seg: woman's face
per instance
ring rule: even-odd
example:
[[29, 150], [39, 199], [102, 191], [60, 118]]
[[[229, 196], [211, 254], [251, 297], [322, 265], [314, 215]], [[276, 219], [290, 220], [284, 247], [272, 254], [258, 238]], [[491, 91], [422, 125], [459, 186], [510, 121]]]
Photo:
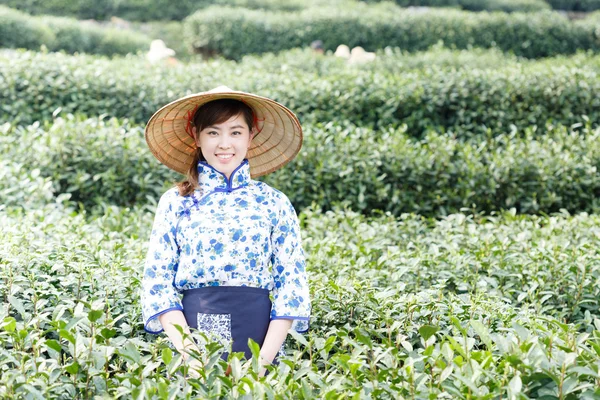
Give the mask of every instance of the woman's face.
[[196, 134], [196, 127], [193, 128], [193, 133], [196, 138], [196, 143], [200, 148], [203, 156], [210, 165], [230, 178], [231, 174], [241, 163], [246, 156], [253, 136], [242, 114], [240, 114], [224, 122], [206, 127]]

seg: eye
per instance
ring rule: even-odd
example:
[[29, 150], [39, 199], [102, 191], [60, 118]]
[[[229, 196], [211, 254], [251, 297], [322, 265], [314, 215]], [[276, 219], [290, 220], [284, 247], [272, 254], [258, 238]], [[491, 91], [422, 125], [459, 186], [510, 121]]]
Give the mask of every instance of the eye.
[[242, 133], [238, 131], [236, 131], [232, 132], [233, 135], [237, 135], [235, 134], [240, 135], [242, 134]]
[[219, 133], [215, 131], [209, 131], [205, 133], [208, 133], [206, 134], [213, 136], [213, 134], [216, 135]]

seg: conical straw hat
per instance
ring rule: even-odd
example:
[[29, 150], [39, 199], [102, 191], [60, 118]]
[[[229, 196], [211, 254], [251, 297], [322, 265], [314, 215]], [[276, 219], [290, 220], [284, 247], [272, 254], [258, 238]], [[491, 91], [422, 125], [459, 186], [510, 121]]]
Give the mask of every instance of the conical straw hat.
[[185, 175], [193, 162], [193, 155], [197, 147], [193, 138], [187, 129], [189, 121], [198, 107], [213, 100], [228, 98], [243, 101], [253, 109], [258, 127], [258, 132], [254, 137], [248, 151], [247, 157], [249, 161], [252, 178], [270, 173], [284, 166], [296, 156], [302, 145], [303, 136], [301, 125], [294, 113], [284, 106], [270, 99], [253, 94], [233, 90], [223, 85], [209, 91], [190, 95], [171, 102], [160, 109], [149, 119], [145, 129], [145, 139], [152, 153], [158, 160], [169, 168]]

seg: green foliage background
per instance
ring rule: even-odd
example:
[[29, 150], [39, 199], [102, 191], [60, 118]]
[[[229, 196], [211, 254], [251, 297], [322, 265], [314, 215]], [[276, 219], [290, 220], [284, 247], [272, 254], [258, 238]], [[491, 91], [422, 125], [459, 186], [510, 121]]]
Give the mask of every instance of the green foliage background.
[[[403, 11], [397, 5], [433, 5], [433, 0], [372, 4], [343, 0], [311, 1], [243, 0], [168, 3], [148, 0], [48, 2], [4, 0], [32, 15], [0, 6], [0, 132], [0, 398], [38, 399], [311, 398], [600, 399], [600, 173], [598, 14], [573, 22], [535, 0], [436, 0], [434, 5], [483, 9], [477, 13], [457, 10]], [[191, 354], [203, 364], [199, 378], [188, 378], [188, 366], [166, 338], [144, 333], [139, 302], [142, 274], [157, 199], [180, 177], [152, 157], [143, 139], [144, 123], [157, 108], [177, 97], [223, 84], [274, 98], [297, 112], [304, 130], [304, 147], [290, 165], [261, 179], [288, 195], [299, 214], [313, 307], [310, 332], [290, 335], [280, 365], [258, 378], [257, 344], [251, 361], [233, 353], [227, 363], [219, 360], [221, 348], [194, 330], [193, 338], [208, 345], [205, 352]], [[152, 65], [138, 54], [157, 34], [182, 55], [191, 44], [220, 52], [220, 57], [208, 61], [190, 53], [178, 64]], [[377, 51], [375, 62], [355, 65], [330, 53], [341, 42]], [[130, 31], [89, 26], [69, 17], [106, 19], [114, 14], [136, 21]], [[550, 3], [574, 11], [594, 9], [596, 0]], [[304, 47], [314, 38], [323, 39], [329, 52], [321, 56]], [[199, 19], [222, 34], [201, 33]], [[497, 8], [514, 13], [486, 12]]]
[[0, 97], [3, 111], [0, 122], [12, 121], [22, 124], [50, 120], [54, 111], [60, 108], [64, 113], [99, 114], [124, 118], [143, 123], [161, 106], [181, 96], [216, 87], [224, 82], [239, 90], [258, 92], [282, 102], [294, 110], [303, 122], [344, 121], [375, 128], [406, 124], [409, 136], [421, 137], [430, 129], [452, 131], [462, 138], [477, 137], [491, 129], [494, 134], [510, 132], [511, 127], [543, 126], [547, 123], [571, 125], [580, 123], [585, 114], [595, 127], [600, 113], [600, 99], [595, 95], [600, 89], [600, 57], [581, 55], [573, 57], [524, 63], [507, 60], [493, 65], [499, 57], [494, 51], [489, 59], [487, 53], [473, 54], [467, 58], [440, 50], [435, 50], [427, 56], [417, 55], [415, 59], [402, 53], [382, 55], [376, 63], [364, 69], [307, 53], [281, 55], [267, 62], [260, 62], [255, 58], [239, 63], [217, 60], [206, 63], [184, 65], [177, 68], [158, 68], [136, 58], [121, 58], [113, 60], [87, 56], [71, 57], [61, 55], [24, 52], [0, 54]]
[[63, 51], [69, 53], [90, 53], [104, 55], [122, 55], [148, 50], [150, 43], [150, 39], [141, 33], [130, 31], [124, 31], [112, 28], [104, 28], [97, 26], [83, 23], [71, 18], [50, 16], [32, 17], [28, 15], [0, 5], [0, 46], [6, 48], [22, 48], [38, 50], [43, 46], [50, 51]]
[[195, 48], [204, 51], [216, 51], [228, 58], [239, 60], [243, 55], [255, 53], [273, 52], [307, 45], [314, 40], [322, 40], [325, 50], [335, 50], [338, 45], [345, 44], [350, 47], [361, 46], [370, 51], [390, 46], [412, 51], [424, 50], [441, 40], [448, 46], [462, 49], [470, 47], [496, 47], [520, 56], [534, 58], [574, 53], [576, 49], [593, 50], [600, 48], [599, 34], [593, 26], [570, 21], [565, 17], [555, 12], [521, 13], [476, 13], [454, 10], [432, 9], [422, 12], [399, 8], [387, 2], [368, 6], [360, 3], [341, 8], [335, 7], [308, 8], [298, 12], [265, 11], [217, 6], [201, 10], [193, 14], [184, 21], [186, 41]]

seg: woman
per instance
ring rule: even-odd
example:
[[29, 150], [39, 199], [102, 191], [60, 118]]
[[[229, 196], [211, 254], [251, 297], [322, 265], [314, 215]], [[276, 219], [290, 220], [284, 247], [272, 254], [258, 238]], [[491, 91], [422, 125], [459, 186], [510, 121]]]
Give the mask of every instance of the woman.
[[277, 170], [293, 159], [300, 149], [302, 142], [302, 132], [299, 122], [292, 112], [280, 104], [264, 97], [220, 87], [210, 91], [185, 97], [168, 104], [153, 115], [146, 126], [145, 136], [152, 153], [169, 168], [187, 175], [187, 179], [163, 194], [158, 204], [145, 264], [141, 298], [144, 327], [147, 332], [157, 334], [164, 331], [186, 359], [186, 349], [194, 344], [183, 340], [174, 323], [182, 326], [187, 333], [192, 327], [223, 343], [227, 349], [223, 356], [225, 360], [229, 351], [243, 351], [248, 359], [251, 355], [247, 342], [249, 337], [260, 345], [260, 361], [263, 366], [274, 362], [290, 328], [303, 333], [309, 328], [310, 303], [304, 256], [296, 213], [288, 198], [281, 192], [253, 178]]

